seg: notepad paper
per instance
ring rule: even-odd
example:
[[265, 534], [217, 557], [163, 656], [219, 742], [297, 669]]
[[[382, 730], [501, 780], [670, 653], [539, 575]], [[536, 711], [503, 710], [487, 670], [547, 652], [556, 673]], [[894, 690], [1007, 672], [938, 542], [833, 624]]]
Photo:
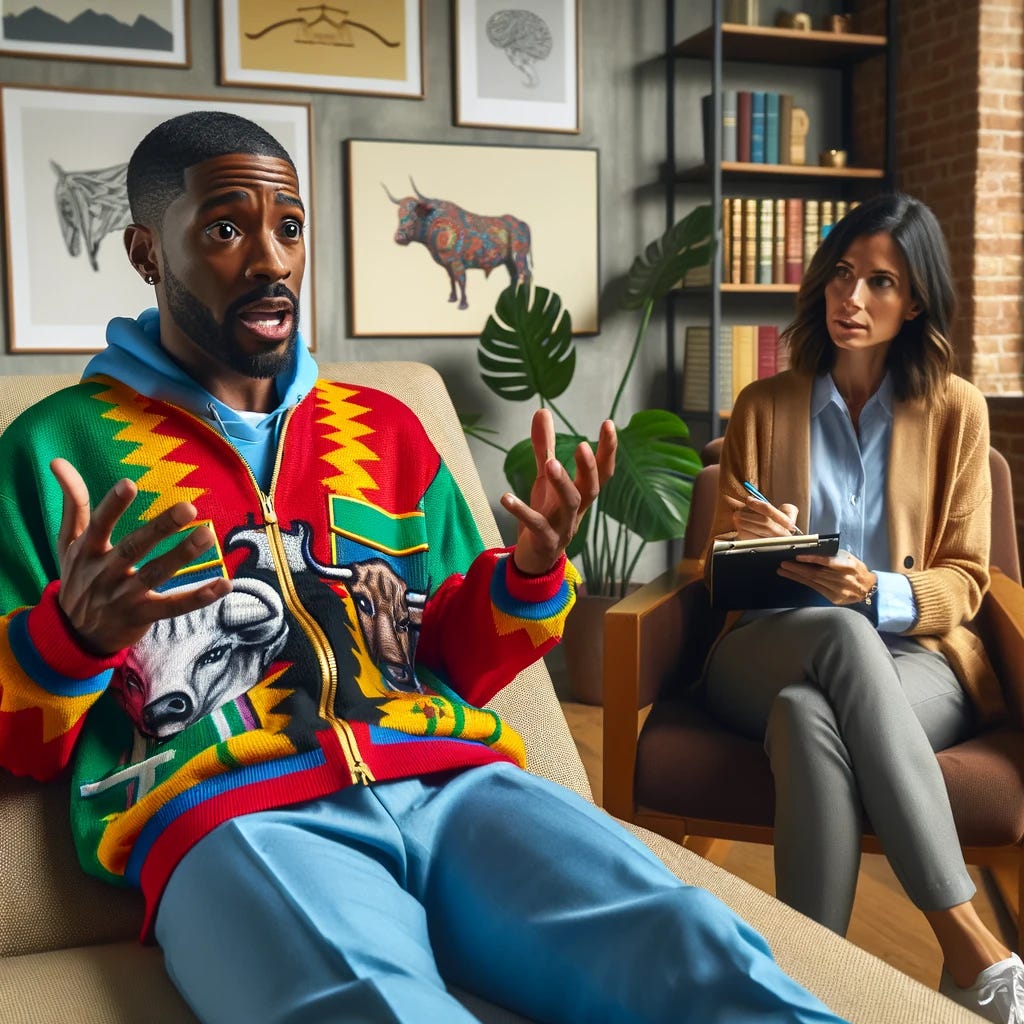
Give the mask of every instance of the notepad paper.
[[830, 557], [836, 555], [839, 549], [839, 534], [811, 534], [741, 540], [716, 540], [713, 545], [710, 594], [712, 607], [726, 609], [752, 609], [798, 607], [830, 604], [828, 600], [812, 588], [777, 575], [781, 562], [794, 560], [798, 555], [812, 554]]

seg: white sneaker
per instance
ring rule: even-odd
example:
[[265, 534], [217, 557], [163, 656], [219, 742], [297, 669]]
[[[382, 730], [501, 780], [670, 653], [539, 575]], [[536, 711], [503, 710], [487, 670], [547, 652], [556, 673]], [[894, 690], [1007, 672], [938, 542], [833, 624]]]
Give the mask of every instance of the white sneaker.
[[1024, 1024], [1024, 962], [1014, 953], [1009, 958], [996, 963], [980, 972], [973, 985], [966, 988], [958, 987], [944, 967], [940, 980], [939, 992], [995, 1024]]

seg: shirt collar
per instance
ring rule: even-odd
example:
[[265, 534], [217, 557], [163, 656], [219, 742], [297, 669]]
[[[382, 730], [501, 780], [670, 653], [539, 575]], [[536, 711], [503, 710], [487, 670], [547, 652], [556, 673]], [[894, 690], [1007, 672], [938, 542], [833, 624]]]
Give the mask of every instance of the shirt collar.
[[[845, 403], [834, 382], [830, 372], [815, 378], [812, 386], [811, 403], [811, 418], [817, 418], [829, 404], [834, 404], [841, 410], [845, 409]], [[866, 404], [865, 408], [870, 407], [872, 403], [877, 402], [888, 417], [893, 418], [893, 384], [890, 372], [886, 372], [879, 387]]]

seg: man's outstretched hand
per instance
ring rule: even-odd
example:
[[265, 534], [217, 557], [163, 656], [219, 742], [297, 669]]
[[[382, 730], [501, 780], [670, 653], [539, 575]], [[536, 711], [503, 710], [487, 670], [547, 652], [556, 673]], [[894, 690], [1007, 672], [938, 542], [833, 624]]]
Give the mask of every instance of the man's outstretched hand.
[[175, 534], [194, 520], [197, 509], [187, 502], [179, 502], [111, 545], [111, 538], [115, 525], [137, 495], [137, 486], [127, 478], [117, 482], [93, 511], [87, 487], [75, 466], [60, 457], [49, 465], [63, 492], [63, 510], [57, 545], [61, 576], [59, 605], [85, 648], [98, 655], [111, 655], [137, 642], [157, 620], [176, 616], [206, 606], [230, 591], [230, 581], [222, 578], [183, 593], [160, 594], [154, 590], [214, 543], [214, 533], [206, 526], [197, 527], [174, 547], [137, 570], [136, 564], [166, 538]]
[[613, 472], [617, 442], [615, 428], [611, 420], [604, 421], [601, 426], [596, 457], [589, 444], [582, 441], [575, 451], [576, 476], [573, 481], [555, 455], [555, 429], [550, 411], [541, 408], [534, 415], [531, 426], [531, 440], [537, 464], [537, 471], [528, 506], [509, 492], [501, 497], [502, 506], [519, 521], [518, 537], [513, 556], [516, 567], [527, 575], [543, 575], [555, 565], [578, 530], [581, 519]]

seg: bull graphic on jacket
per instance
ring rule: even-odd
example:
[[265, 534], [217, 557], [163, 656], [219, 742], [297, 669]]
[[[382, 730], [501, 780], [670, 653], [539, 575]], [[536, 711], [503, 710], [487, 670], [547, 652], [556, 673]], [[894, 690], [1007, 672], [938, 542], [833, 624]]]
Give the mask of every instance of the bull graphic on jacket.
[[471, 213], [453, 202], [425, 197], [410, 179], [415, 195], [397, 200], [384, 185], [386, 194], [399, 208], [399, 223], [394, 238], [397, 244], [404, 246], [417, 242], [425, 247], [433, 259], [447, 271], [451, 287], [448, 302], [458, 302], [458, 309], [468, 309], [466, 293], [466, 269], [481, 269], [487, 277], [495, 267], [506, 266], [512, 283], [525, 285], [531, 281], [531, 240], [529, 224], [512, 215], [488, 216]]
[[[500, 761], [526, 762], [521, 740], [484, 704], [520, 671], [556, 643], [575, 597], [577, 574], [564, 560], [544, 578], [516, 574], [506, 549], [484, 550], [470, 510], [415, 415], [395, 398], [372, 389], [322, 380], [285, 416], [273, 479], [265, 493], [231, 444], [210, 425], [171, 404], [151, 399], [108, 377], [93, 377], [46, 399], [19, 418], [0, 438], [0, 560], [0, 768], [46, 780], [71, 765], [73, 833], [84, 868], [112, 882], [140, 885], [147, 899], [147, 931], [164, 884], [181, 856], [215, 825], [235, 815], [321, 796], [343, 787]], [[48, 463], [58, 453], [79, 467], [91, 494], [100, 495], [127, 474], [140, 492], [115, 531], [115, 541], [179, 500], [197, 507], [196, 522], [210, 527], [217, 542], [169, 581], [168, 587], [189, 587], [220, 574], [232, 580], [233, 590], [208, 608], [159, 623], [134, 647], [106, 659], [82, 651], [59, 607], [59, 570], [55, 547], [63, 500]]]

